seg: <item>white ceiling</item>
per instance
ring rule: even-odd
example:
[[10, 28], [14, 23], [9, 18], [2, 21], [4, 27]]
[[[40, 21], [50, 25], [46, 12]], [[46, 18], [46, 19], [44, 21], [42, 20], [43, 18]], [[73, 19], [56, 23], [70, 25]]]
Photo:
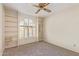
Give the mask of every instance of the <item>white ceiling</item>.
[[56, 13], [64, 9], [68, 9], [67, 8], [72, 6], [73, 7], [75, 5], [79, 5], [79, 4], [75, 3], [77, 4], [73, 3], [74, 4], [70, 3], [51, 3], [48, 5], [48, 9], [52, 10], [52, 12], [50, 13], [48, 13], [42, 10], [37, 14], [34, 13], [39, 9], [33, 6], [34, 3], [6, 3], [5, 5], [4, 3], [5, 7], [13, 8], [11, 9], [17, 10], [17, 8], [19, 12], [30, 15], [35, 16], [37, 15], [41, 17], [46, 17], [54, 13]]

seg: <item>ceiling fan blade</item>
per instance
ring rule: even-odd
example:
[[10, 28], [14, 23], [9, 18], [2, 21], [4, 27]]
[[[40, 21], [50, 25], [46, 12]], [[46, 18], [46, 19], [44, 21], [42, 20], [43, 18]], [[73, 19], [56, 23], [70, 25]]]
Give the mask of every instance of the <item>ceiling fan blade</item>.
[[36, 5], [32, 5], [34, 6], [39, 8], [40, 7]]
[[51, 12], [51, 10], [44, 8], [45, 11], [50, 12]]
[[50, 4], [51, 3], [46, 3], [45, 7], [46, 6]]
[[38, 9], [37, 12], [34, 13], [36, 14], [42, 9]]

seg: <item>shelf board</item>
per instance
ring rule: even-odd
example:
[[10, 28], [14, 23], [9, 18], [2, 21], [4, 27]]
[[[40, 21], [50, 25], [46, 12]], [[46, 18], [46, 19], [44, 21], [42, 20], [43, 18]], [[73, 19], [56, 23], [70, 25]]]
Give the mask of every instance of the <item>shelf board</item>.
[[8, 30], [10, 31], [6, 30], [4, 31], [7, 32], [17, 32], [17, 30], [13, 31], [14, 30]]
[[18, 22], [12, 21], [5, 21], [5, 22], [16, 23]]
[[12, 27], [10, 28], [14, 27], [12, 28], [16, 27], [17, 29], [17, 26], [4, 26], [7, 27]]
[[5, 15], [5, 17], [9, 17], [16, 18], [17, 20], [18, 17], [11, 16], [7, 15]]

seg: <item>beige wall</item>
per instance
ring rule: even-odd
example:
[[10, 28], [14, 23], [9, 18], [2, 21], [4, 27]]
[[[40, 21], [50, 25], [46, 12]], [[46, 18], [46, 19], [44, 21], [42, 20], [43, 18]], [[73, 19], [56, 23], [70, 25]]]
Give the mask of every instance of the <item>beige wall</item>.
[[46, 19], [45, 24], [45, 31], [44, 35], [45, 39], [44, 40], [48, 42], [59, 46], [62, 47], [72, 50], [72, 51], [79, 52], [79, 6], [74, 6], [66, 10], [64, 10], [58, 13], [54, 14]]
[[2, 4], [0, 4], [0, 55], [2, 55], [4, 50], [4, 37], [5, 39], [4, 34], [4, 9]]

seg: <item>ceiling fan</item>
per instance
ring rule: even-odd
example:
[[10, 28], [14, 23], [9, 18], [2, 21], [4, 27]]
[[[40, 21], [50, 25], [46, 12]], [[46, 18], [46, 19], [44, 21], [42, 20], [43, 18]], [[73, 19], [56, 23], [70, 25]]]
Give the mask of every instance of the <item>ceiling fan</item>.
[[32, 5], [38, 8], [38, 10], [34, 13], [36, 14], [40, 12], [42, 10], [46, 11], [47, 12], [53, 12], [49, 9], [47, 9], [47, 6], [51, 3], [40, 3], [37, 5]]

